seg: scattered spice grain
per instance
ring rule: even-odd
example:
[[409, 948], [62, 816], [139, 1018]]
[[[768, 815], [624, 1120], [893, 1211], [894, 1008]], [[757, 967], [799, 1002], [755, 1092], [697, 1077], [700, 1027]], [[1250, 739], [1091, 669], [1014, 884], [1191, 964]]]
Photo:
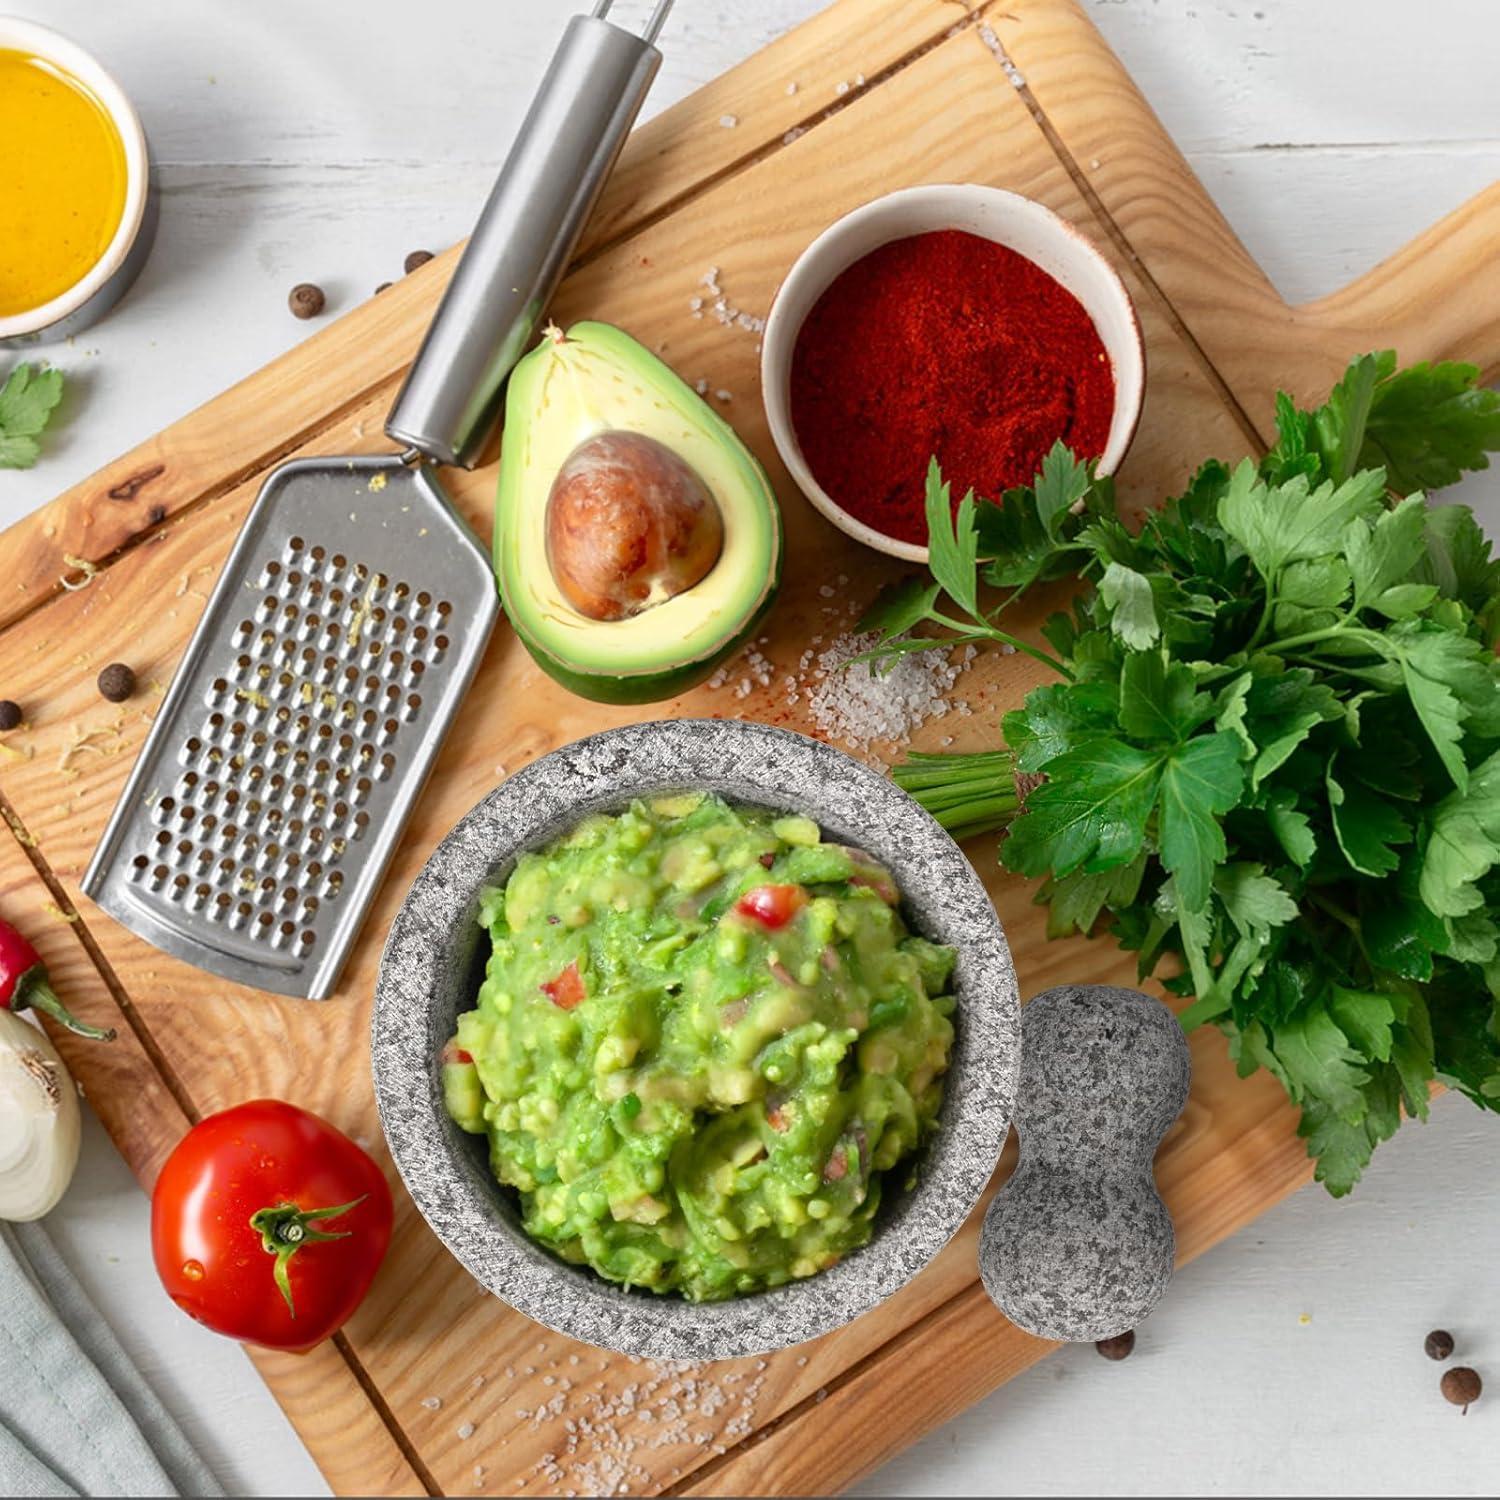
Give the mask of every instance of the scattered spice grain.
[[102, 669], [97, 678], [97, 688], [101, 695], [110, 702], [119, 703], [128, 700], [135, 692], [137, 683], [134, 671], [126, 664], [119, 662], [109, 664]]
[[1451, 1332], [1439, 1329], [1429, 1332], [1424, 1341], [1424, 1350], [1428, 1357], [1435, 1361], [1444, 1361], [1454, 1353], [1455, 1342]]
[[1478, 1400], [1482, 1392], [1482, 1381], [1476, 1370], [1469, 1367], [1459, 1366], [1447, 1370], [1443, 1375], [1440, 1382], [1441, 1393], [1449, 1403], [1461, 1407], [1463, 1414], [1467, 1413], [1469, 1405]]
[[1095, 1346], [1098, 1353], [1107, 1360], [1120, 1361], [1130, 1356], [1135, 1346], [1135, 1332], [1131, 1329], [1121, 1334], [1096, 1341]]
[[293, 315], [299, 319], [306, 320], [317, 316], [324, 310], [326, 303], [325, 293], [321, 287], [312, 283], [300, 283], [293, 287], [288, 296], [288, 305]]
[[0, 732], [6, 732], [17, 728], [23, 721], [24, 716], [21, 707], [14, 700], [0, 700]]
[[409, 274], [415, 270], [433, 259], [433, 253], [424, 249], [419, 249], [408, 253], [403, 262], [403, 270], [405, 274]]

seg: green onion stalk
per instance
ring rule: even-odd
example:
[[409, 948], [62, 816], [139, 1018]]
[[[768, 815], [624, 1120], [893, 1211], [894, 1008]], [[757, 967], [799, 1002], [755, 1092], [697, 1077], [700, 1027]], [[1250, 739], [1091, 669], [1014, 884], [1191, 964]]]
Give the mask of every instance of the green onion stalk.
[[902, 763], [892, 768], [893, 780], [927, 810], [955, 839], [962, 841], [1005, 828], [1020, 811], [1024, 793], [1018, 788], [1015, 758], [1008, 750], [961, 753], [913, 753]]

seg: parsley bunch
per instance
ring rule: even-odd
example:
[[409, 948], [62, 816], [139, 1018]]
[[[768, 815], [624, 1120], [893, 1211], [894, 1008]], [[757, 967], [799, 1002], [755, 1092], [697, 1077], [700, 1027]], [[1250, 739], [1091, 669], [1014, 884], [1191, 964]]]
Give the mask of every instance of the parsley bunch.
[[[1422, 491], [1452, 482], [1500, 446], [1500, 394], [1478, 387], [1474, 367], [1443, 362], [1399, 370], [1389, 351], [1356, 359], [1325, 405], [1307, 412], [1278, 397], [1278, 443], [1258, 464], [1209, 462], [1133, 536], [1116, 518], [1110, 486], [1059, 444], [1032, 485], [991, 502], [966, 497], [955, 511], [934, 464], [927, 493], [932, 581], [912, 580], [882, 595], [866, 619], [894, 652], [946, 643], [896, 638], [924, 620], [955, 629], [962, 639], [1011, 641], [1053, 666], [1061, 680], [1037, 688], [1002, 722], [1007, 750], [977, 755], [913, 755], [894, 776], [959, 837], [1007, 825], [1000, 857], [1016, 873], [1040, 878], [1052, 936], [1107, 926], [1148, 974], [1171, 955], [1169, 990], [1194, 997], [1181, 1020], [1222, 1028], [1242, 1076], [1267, 1067], [1301, 1108], [1301, 1132], [1329, 1191], [1341, 1196], [1406, 1113], [1425, 1117], [1429, 1083], [1439, 1077], [1486, 1108], [1500, 1106], [1500, 565], [1467, 507], [1429, 505]], [[1043, 630], [1050, 652], [1014, 639], [997, 622], [1006, 605], [1037, 581], [1074, 573], [1090, 586]], [[1011, 591], [997, 610], [980, 602], [979, 580]], [[962, 614], [936, 607], [945, 593]]]

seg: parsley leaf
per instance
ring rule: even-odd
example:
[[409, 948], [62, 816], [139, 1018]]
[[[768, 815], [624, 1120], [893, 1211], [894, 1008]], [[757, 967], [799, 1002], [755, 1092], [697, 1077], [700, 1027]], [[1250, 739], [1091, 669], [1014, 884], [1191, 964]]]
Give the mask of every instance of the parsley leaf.
[[1048, 762], [1047, 781], [1030, 793], [1003, 846], [1007, 863], [1021, 874], [1065, 876], [1080, 868], [1094, 874], [1134, 860], [1140, 852], [1161, 777], [1162, 758], [1113, 738], [1090, 741]]
[[1115, 729], [1118, 699], [1115, 689], [1103, 683], [1084, 683], [1067, 685], [1049, 684], [1037, 687], [1028, 694], [1024, 708], [1006, 715], [1003, 724], [1007, 742], [1021, 770], [1033, 773], [1042, 771], [1053, 759], [1085, 741], [1109, 735]]
[[1342, 379], [1333, 389], [1326, 404], [1312, 414], [1312, 430], [1325, 472], [1334, 483], [1343, 483], [1354, 469], [1361, 450], [1378, 380], [1394, 367], [1394, 354], [1387, 350], [1379, 354], [1365, 355], [1353, 361]]
[[1392, 627], [1385, 637], [1389, 651], [1397, 660], [1410, 703], [1455, 785], [1464, 791], [1468, 784], [1468, 770], [1460, 744], [1464, 720], [1472, 710], [1472, 701], [1494, 691], [1493, 674], [1485, 672], [1480, 645], [1468, 637], [1416, 623], [1405, 622]]
[[1333, 827], [1338, 844], [1352, 868], [1365, 875], [1380, 876], [1396, 869], [1400, 862], [1393, 846], [1409, 842], [1412, 837], [1411, 829], [1396, 808], [1357, 781], [1347, 778], [1342, 783], [1336, 776], [1338, 756], [1329, 762], [1326, 782]]
[[1289, 563], [1337, 552], [1350, 522], [1378, 513], [1384, 493], [1384, 477], [1379, 470], [1361, 472], [1337, 485], [1329, 480], [1313, 489], [1305, 476], [1299, 475], [1282, 484], [1266, 485], [1248, 459], [1235, 470], [1220, 510], [1222, 524], [1244, 547], [1265, 579], [1271, 580]]
[[1400, 495], [1455, 483], [1464, 472], [1488, 467], [1487, 451], [1500, 450], [1500, 392], [1478, 386], [1478, 367], [1455, 362], [1422, 363], [1394, 372], [1394, 355], [1387, 351], [1384, 375], [1374, 393], [1358, 463], [1385, 468], [1388, 482]]
[[1048, 904], [1048, 936], [1054, 938], [1077, 932], [1086, 935], [1091, 931], [1105, 907], [1125, 906], [1134, 901], [1145, 873], [1146, 858], [1143, 853], [1130, 863], [1109, 871], [1093, 874], [1076, 871], [1069, 875], [1045, 882], [1038, 897]]
[[40, 436], [45, 430], [62, 396], [64, 383], [62, 371], [51, 368], [39, 370], [29, 363], [20, 363], [14, 367], [0, 391], [0, 468], [24, 469], [34, 466], [40, 453]]
[[1272, 1038], [1273, 1049], [1286, 1077], [1288, 1090], [1295, 1101], [1311, 1098], [1345, 1122], [1354, 1123], [1362, 1118], [1366, 1106], [1360, 1089], [1368, 1076], [1359, 1068], [1360, 1056], [1349, 1044], [1349, 1039], [1323, 1006], [1315, 1006], [1275, 1027]]
[[1170, 756], [1164, 766], [1161, 785], [1160, 850], [1163, 866], [1175, 876], [1181, 900], [1193, 909], [1201, 909], [1207, 901], [1214, 868], [1225, 860], [1227, 849], [1224, 835], [1217, 818], [1235, 805], [1242, 789], [1243, 776], [1235, 736], [1224, 731], [1193, 739]]
[[1317, 849], [1317, 841], [1308, 815], [1297, 807], [1295, 793], [1285, 788], [1276, 788], [1266, 800], [1264, 811], [1269, 830], [1289, 860], [1301, 868], [1307, 868]]
[[1123, 665], [1119, 701], [1119, 723], [1126, 733], [1137, 739], [1177, 743], [1202, 724], [1214, 711], [1208, 695], [1197, 691], [1197, 678], [1190, 668], [1179, 662], [1169, 664], [1163, 653], [1143, 651], [1130, 656]]
[[1235, 863], [1223, 867], [1214, 878], [1214, 888], [1234, 926], [1245, 936], [1263, 939], [1274, 929], [1295, 920], [1298, 914], [1297, 904], [1285, 887], [1258, 863]]
[[1431, 816], [1419, 883], [1421, 898], [1430, 911], [1441, 917], [1458, 917], [1481, 909], [1486, 902], [1478, 884], [1500, 860], [1500, 752], [1496, 752], [1475, 770], [1465, 791], [1452, 793], [1438, 804]]
[[941, 584], [927, 582], [919, 576], [913, 576], [884, 590], [860, 619], [856, 627], [859, 632], [878, 632], [886, 641], [899, 636], [928, 617], [942, 591]]
[[1118, 562], [1110, 561], [1099, 583], [1100, 597], [1111, 611], [1111, 629], [1126, 645], [1135, 650], [1143, 650], [1157, 642], [1161, 633], [1150, 582], [1145, 576]]
[[1254, 750], [1249, 782], [1252, 789], [1258, 787], [1292, 755], [1318, 725], [1341, 718], [1341, 710], [1333, 688], [1315, 681], [1313, 671], [1303, 668], [1284, 668], [1276, 657], [1264, 656], [1255, 658], [1241, 718], [1243, 733]]
[[1422, 554], [1413, 575], [1418, 581], [1432, 583], [1443, 597], [1463, 602], [1476, 612], [1500, 591], [1500, 560], [1492, 557], [1492, 546], [1470, 511], [1464, 505], [1429, 506]]
[[976, 563], [977, 559], [977, 537], [974, 527], [975, 500], [972, 491], [965, 495], [956, 512], [952, 509], [950, 487], [943, 479], [935, 457], [930, 461], [926, 483], [925, 502], [929, 544], [929, 565], [934, 578], [944, 591], [971, 615], [978, 616]]
[[1372, 527], [1359, 520], [1349, 525], [1342, 547], [1353, 582], [1355, 609], [1367, 607], [1406, 577], [1421, 559], [1426, 527], [1426, 509], [1424, 497], [1414, 495], [1401, 502], [1395, 509], [1381, 514]]
[[1059, 439], [1045, 457], [1035, 482], [1034, 491], [1038, 517], [1047, 534], [1055, 541], [1061, 541], [1061, 524], [1074, 506], [1083, 500], [1091, 485], [1091, 465], [1075, 457], [1071, 450]]

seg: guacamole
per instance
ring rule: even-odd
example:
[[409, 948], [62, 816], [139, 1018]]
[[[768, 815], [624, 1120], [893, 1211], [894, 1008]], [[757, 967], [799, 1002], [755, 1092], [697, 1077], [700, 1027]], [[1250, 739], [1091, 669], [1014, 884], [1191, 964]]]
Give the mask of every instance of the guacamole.
[[639, 800], [619, 814], [591, 816], [543, 850], [523, 855], [504, 887], [485, 890], [479, 915], [493, 942], [476, 1008], [463, 1015], [441, 1061], [448, 1111], [463, 1129], [487, 1136], [494, 1175], [518, 1191], [526, 1232], [566, 1260], [588, 1264], [609, 1280], [701, 1301], [734, 1297], [814, 1274], [868, 1240], [885, 1179], [934, 1127], [953, 1033], [948, 985], [955, 954], [906, 931], [891, 874], [862, 851], [828, 843], [809, 819], [728, 805], [716, 796], [691, 793]]

